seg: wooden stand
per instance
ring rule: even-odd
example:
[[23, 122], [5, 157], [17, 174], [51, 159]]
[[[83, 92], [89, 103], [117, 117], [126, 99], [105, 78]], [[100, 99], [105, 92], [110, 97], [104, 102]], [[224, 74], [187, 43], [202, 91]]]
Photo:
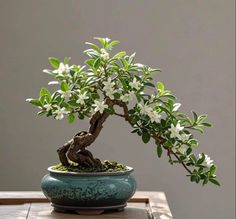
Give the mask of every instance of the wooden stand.
[[[126, 209], [121, 208], [115, 211], [109, 210], [104, 212], [98, 211], [80, 211], [76, 212], [83, 215], [80, 215], [69, 212], [63, 213], [54, 211], [51, 205], [45, 197], [42, 192], [0, 192], [0, 218], [3, 219], [15, 218], [28, 219], [34, 218], [41, 219], [60, 219], [64, 218], [69, 219], [77, 218], [82, 219], [92, 219], [96, 217], [96, 219], [101, 219], [116, 218], [123, 219], [121, 218], [130, 219], [173, 219], [173, 218], [168, 205], [165, 194], [162, 192], [144, 192], [138, 191], [128, 202]], [[95, 217], [94, 214], [98, 214]]]

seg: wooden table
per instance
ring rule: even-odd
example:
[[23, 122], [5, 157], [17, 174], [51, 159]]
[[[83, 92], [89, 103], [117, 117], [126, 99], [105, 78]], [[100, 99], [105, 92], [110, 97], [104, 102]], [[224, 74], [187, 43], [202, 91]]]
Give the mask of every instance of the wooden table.
[[165, 194], [162, 192], [150, 192], [140, 191], [136, 192], [134, 196], [128, 201], [128, 204], [124, 211], [120, 212], [113, 211], [113, 212], [109, 211], [104, 213], [100, 215], [84, 215], [59, 213], [55, 212], [48, 201], [45, 197], [42, 192], [32, 192], [26, 191], [24, 192], [0, 192], [0, 219], [65, 219], [75, 219], [73, 218], [82, 219], [112, 219], [110, 218], [117, 219], [173, 219], [173, 218], [168, 205]]

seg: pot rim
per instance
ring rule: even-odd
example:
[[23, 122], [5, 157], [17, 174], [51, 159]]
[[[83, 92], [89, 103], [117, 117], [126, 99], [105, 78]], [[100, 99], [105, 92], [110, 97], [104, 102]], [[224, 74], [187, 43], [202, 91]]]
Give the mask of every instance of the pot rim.
[[47, 169], [49, 172], [50, 173], [62, 175], [79, 176], [115, 176], [128, 175], [134, 171], [135, 170], [131, 167], [129, 166], [125, 166], [128, 168], [127, 169], [126, 171], [110, 172], [68, 172], [56, 170], [55, 170], [51, 168], [55, 166], [51, 166]]

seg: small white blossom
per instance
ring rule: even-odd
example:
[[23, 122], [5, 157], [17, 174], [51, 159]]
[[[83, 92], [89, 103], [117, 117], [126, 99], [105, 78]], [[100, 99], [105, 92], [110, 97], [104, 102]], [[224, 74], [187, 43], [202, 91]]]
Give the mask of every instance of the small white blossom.
[[106, 42], [110, 42], [108, 41], [112, 40], [106, 37], [105, 40]]
[[139, 90], [141, 86], [141, 83], [138, 81], [137, 80], [135, 77], [133, 80], [133, 82], [129, 82], [129, 86], [134, 89]]
[[181, 135], [181, 139], [180, 140], [184, 141], [182, 142], [187, 142], [189, 139], [191, 135], [192, 134], [188, 134], [184, 133], [182, 134]]
[[139, 103], [138, 106], [140, 109], [140, 113], [144, 115], [147, 115], [152, 112], [152, 108], [147, 105], [143, 105]]
[[46, 110], [48, 112], [52, 109], [52, 105], [48, 103], [49, 104], [46, 104], [43, 106]]
[[178, 149], [178, 150], [181, 154], [185, 154], [189, 147], [188, 146], [183, 144], [184, 145], [181, 145]]
[[27, 97], [26, 102], [30, 102], [34, 99], [32, 98], [28, 98]]
[[[201, 164], [209, 168], [212, 166], [214, 161], [212, 160], [211, 159], [209, 156], [205, 154], [205, 159], [203, 163]], [[202, 154], [199, 154], [199, 159], [203, 158], [202, 157]]]
[[158, 112], [154, 111], [152, 111], [148, 113], [149, 119], [150, 117], [151, 122], [154, 122], [159, 123], [160, 121], [161, 116]]
[[106, 80], [108, 81], [104, 81], [103, 84], [104, 85], [103, 90], [106, 90], [114, 87], [115, 83], [115, 81], [114, 83], [110, 77]]
[[111, 87], [111, 89], [105, 91], [107, 96], [112, 100], [114, 99], [114, 97], [115, 89], [114, 91]]
[[170, 137], [173, 138], [178, 137], [176, 138], [181, 139], [181, 136], [179, 132], [183, 130], [185, 128], [181, 126], [180, 127], [179, 121], [175, 127], [172, 123], [171, 126], [172, 127], [168, 129], [171, 133]]
[[52, 73], [52, 71], [48, 69], [43, 69], [43, 73], [50, 74]]
[[149, 102], [152, 103], [156, 97], [154, 94], [151, 94], [151, 96]]
[[137, 63], [134, 65], [140, 68], [144, 67], [144, 65], [140, 63]]
[[178, 111], [179, 107], [180, 109], [181, 103], [176, 103], [173, 105], [174, 109], [173, 107], [173, 112]]
[[120, 99], [124, 102], [128, 102], [132, 101], [135, 97], [134, 91], [133, 93], [132, 91], [126, 94], [122, 95], [121, 95]]
[[115, 85], [115, 81], [114, 83], [110, 77], [109, 76], [108, 80], [103, 82], [104, 88], [103, 86], [103, 91], [105, 91], [107, 96], [111, 99], [114, 99], [114, 95], [113, 95], [115, 92], [114, 87]]
[[108, 108], [108, 105], [103, 102], [105, 101], [101, 101], [95, 100], [93, 106], [95, 107], [94, 112], [98, 112], [99, 111], [101, 113], [103, 113], [104, 109]]
[[67, 98], [71, 97], [71, 95], [73, 92], [69, 90], [68, 91], [64, 91], [60, 90], [58, 92], [60, 93], [62, 98], [69, 99]]
[[67, 111], [64, 107], [62, 108], [58, 107], [57, 111], [56, 109], [54, 113], [56, 114], [56, 115], [55, 119], [58, 120], [62, 120], [64, 117], [64, 115], [69, 113], [69, 111]]
[[70, 72], [70, 68], [68, 64], [65, 64], [61, 62], [58, 69], [54, 70], [53, 73], [64, 74], [68, 74]]
[[47, 84], [50, 85], [56, 85], [60, 83], [57, 81], [51, 81]]
[[78, 100], [75, 102], [82, 105], [85, 104], [85, 100], [90, 98], [88, 97], [86, 92], [78, 95]]
[[102, 48], [101, 51], [101, 58], [105, 59], [103, 60], [108, 60], [109, 58], [109, 54], [106, 50]]

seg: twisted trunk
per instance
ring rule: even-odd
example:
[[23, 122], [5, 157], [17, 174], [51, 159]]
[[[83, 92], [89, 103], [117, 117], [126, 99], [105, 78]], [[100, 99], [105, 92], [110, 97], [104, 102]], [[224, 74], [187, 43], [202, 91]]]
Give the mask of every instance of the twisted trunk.
[[[93, 143], [96, 139], [100, 133], [103, 127], [103, 123], [105, 122], [109, 115], [110, 114], [106, 112], [100, 113], [101, 112], [96, 112], [92, 117], [90, 120], [90, 127], [88, 131], [82, 131], [78, 133], [69, 141], [57, 150], [59, 157], [60, 161], [64, 166], [68, 166], [70, 165], [68, 161], [68, 159], [79, 164], [79, 165], [89, 167], [100, 167], [102, 162], [98, 159], [93, 157], [92, 153], [89, 151], [85, 149], [87, 147]], [[113, 107], [114, 103], [110, 99], [106, 99], [106, 103], [109, 107]]]

